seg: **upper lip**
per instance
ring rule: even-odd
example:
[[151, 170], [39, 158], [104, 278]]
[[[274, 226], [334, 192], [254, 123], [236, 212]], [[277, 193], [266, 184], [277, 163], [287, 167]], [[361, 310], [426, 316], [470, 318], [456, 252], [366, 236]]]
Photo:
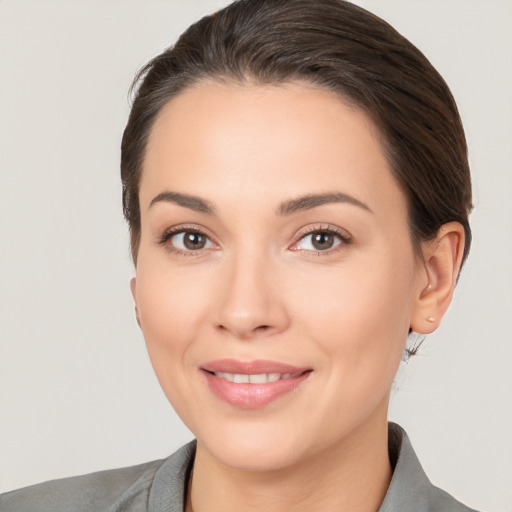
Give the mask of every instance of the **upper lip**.
[[266, 360], [241, 361], [233, 359], [221, 359], [204, 363], [199, 367], [203, 370], [213, 373], [221, 372], [235, 374], [253, 375], [274, 373], [289, 374], [302, 373], [312, 369], [307, 367], [299, 367], [284, 363]]

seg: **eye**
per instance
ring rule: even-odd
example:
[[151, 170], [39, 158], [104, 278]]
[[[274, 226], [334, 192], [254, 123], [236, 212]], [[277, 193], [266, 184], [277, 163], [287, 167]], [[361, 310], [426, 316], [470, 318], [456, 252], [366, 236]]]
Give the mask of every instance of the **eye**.
[[349, 237], [342, 235], [331, 229], [317, 229], [303, 235], [300, 239], [292, 248], [294, 250], [298, 250], [320, 252], [327, 252], [344, 243], [349, 243]]
[[165, 234], [161, 242], [165, 244], [170, 245], [172, 249], [178, 252], [184, 252], [199, 251], [203, 249], [208, 249], [215, 246], [208, 236], [201, 232], [196, 230], [181, 230]]
[[308, 234], [303, 237], [296, 246], [298, 249], [307, 250], [325, 251], [330, 249], [341, 243], [340, 237], [332, 233], [324, 231], [319, 231]]

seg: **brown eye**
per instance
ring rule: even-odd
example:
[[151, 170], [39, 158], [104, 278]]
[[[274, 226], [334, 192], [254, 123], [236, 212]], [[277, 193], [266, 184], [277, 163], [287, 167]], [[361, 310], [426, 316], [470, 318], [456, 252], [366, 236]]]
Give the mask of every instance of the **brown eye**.
[[311, 243], [314, 248], [318, 250], [326, 250], [332, 248], [334, 244], [335, 240], [334, 236], [330, 233], [326, 232], [318, 232], [312, 234]]
[[183, 251], [196, 251], [211, 247], [213, 245], [210, 239], [202, 233], [195, 231], [182, 231], [172, 235], [168, 239], [171, 244], [175, 249]]
[[196, 250], [204, 248], [207, 240], [205, 236], [199, 233], [193, 232], [184, 232], [183, 242], [185, 247], [190, 250]]
[[331, 230], [317, 230], [304, 235], [294, 247], [294, 250], [325, 252], [338, 246], [343, 243], [348, 243], [347, 239], [341, 235]]

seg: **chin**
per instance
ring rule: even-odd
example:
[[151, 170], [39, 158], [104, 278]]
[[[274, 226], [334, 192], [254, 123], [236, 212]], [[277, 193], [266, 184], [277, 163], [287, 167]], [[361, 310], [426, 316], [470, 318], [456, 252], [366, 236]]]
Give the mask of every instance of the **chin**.
[[198, 443], [212, 456], [224, 465], [234, 469], [246, 471], [261, 472], [278, 471], [294, 464], [303, 457], [302, 447], [307, 445], [306, 440], [301, 441], [294, 435], [290, 435], [289, 429], [274, 428], [256, 423], [246, 428], [224, 428], [221, 435], [217, 435], [218, 429], [213, 435], [198, 436]]
[[266, 443], [264, 446], [247, 445], [243, 446], [236, 444], [230, 447], [218, 447], [217, 449], [209, 450], [211, 455], [221, 463], [226, 466], [237, 470], [251, 472], [260, 472], [265, 473], [279, 471], [294, 465], [300, 457], [296, 450], [289, 450]]

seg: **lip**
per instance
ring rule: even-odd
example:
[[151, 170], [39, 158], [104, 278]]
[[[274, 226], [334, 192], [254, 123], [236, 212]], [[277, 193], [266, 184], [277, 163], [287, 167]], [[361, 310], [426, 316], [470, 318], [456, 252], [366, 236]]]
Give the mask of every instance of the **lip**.
[[306, 371], [312, 369], [305, 367], [298, 367], [284, 363], [266, 360], [255, 360], [246, 362], [233, 359], [222, 359], [208, 362], [201, 365], [201, 369], [211, 372], [219, 372], [243, 374], [251, 375], [251, 374], [274, 373], [279, 373], [283, 374], [290, 373], [297, 373]]
[[[312, 368], [299, 367], [279, 362], [263, 360], [256, 360], [247, 362], [230, 359], [223, 359], [208, 362], [200, 366], [201, 372], [204, 376], [210, 389], [216, 397], [233, 406], [243, 409], [257, 409], [263, 407], [277, 399], [294, 391], [312, 374]], [[213, 373], [224, 373], [248, 375], [275, 374], [292, 374], [292, 376], [272, 382], [258, 383], [236, 383], [217, 376]]]

